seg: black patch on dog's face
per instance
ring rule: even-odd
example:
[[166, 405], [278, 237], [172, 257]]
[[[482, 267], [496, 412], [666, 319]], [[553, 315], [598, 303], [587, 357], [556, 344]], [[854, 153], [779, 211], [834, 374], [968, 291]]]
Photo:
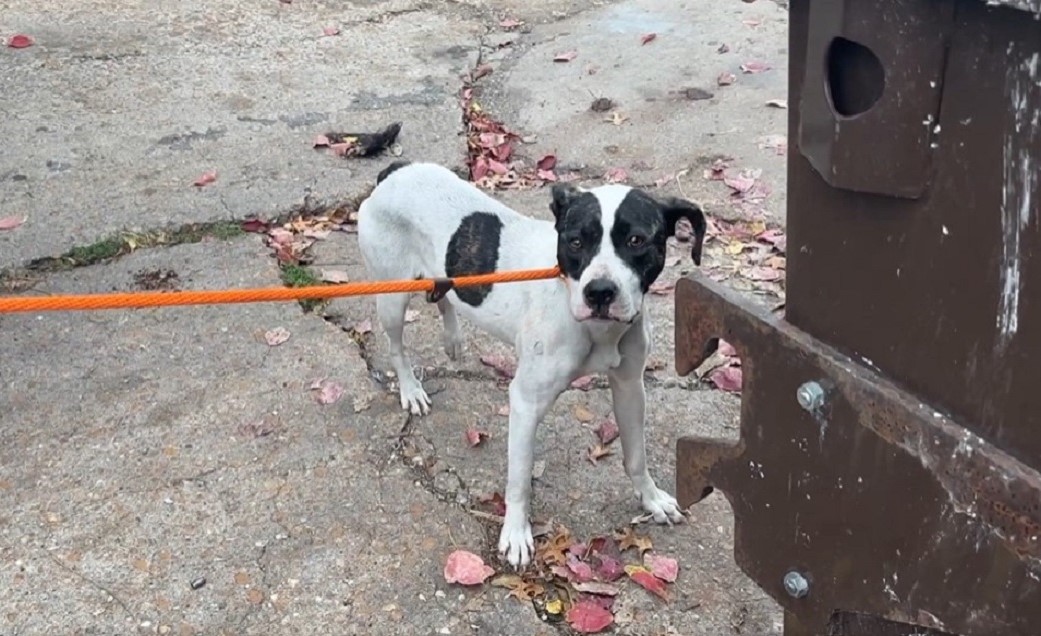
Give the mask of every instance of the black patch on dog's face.
[[[496, 269], [499, 255], [501, 233], [504, 224], [495, 214], [483, 212], [474, 212], [463, 218], [459, 226], [450, 239], [445, 258], [445, 270], [448, 277], [493, 273]], [[492, 290], [492, 284], [453, 289], [463, 303], [476, 307], [480, 305]]]
[[668, 233], [661, 204], [656, 200], [639, 190], [633, 189], [628, 192], [615, 212], [615, 217], [610, 233], [612, 243], [619, 258], [639, 277], [641, 290], [644, 294], [661, 273], [665, 263]]
[[599, 251], [604, 231], [599, 201], [593, 194], [579, 191], [570, 186], [554, 186], [551, 208], [556, 218], [555, 226], [558, 233], [558, 266], [565, 275], [574, 280], [579, 280], [583, 272]]

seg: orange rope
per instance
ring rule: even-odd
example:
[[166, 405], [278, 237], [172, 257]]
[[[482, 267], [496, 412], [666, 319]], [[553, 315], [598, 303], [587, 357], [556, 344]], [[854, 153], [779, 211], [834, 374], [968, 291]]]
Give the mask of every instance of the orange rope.
[[[432, 292], [436, 281], [432, 279], [411, 280], [363, 282], [293, 288], [281, 287], [225, 290], [115, 293], [84, 295], [59, 295], [43, 297], [0, 297], [0, 313], [47, 311], [70, 311], [198, 305], [325, 299], [340, 297], [394, 293]], [[463, 287], [554, 278], [560, 274], [558, 267], [544, 269], [518, 270], [452, 278], [453, 287]]]

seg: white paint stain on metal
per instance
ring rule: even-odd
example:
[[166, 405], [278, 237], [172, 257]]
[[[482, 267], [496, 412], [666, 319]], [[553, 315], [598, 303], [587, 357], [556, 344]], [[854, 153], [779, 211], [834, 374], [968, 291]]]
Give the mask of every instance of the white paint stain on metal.
[[[1004, 186], [1002, 190], [1001, 212], [1002, 234], [1002, 259], [1000, 265], [1000, 293], [997, 321], [999, 347], [1004, 348], [1018, 332], [1020, 303], [1022, 258], [1021, 247], [1022, 237], [1036, 211], [1033, 195], [1038, 186], [1037, 150], [1041, 147], [1041, 130], [1038, 113], [1041, 108], [1041, 84], [1038, 80], [1039, 54], [1035, 52], [1020, 63], [1011, 65], [1006, 78], [1010, 103], [1012, 125], [1005, 132], [1003, 151]], [[1014, 46], [1010, 45], [1009, 55], [1014, 57]]]

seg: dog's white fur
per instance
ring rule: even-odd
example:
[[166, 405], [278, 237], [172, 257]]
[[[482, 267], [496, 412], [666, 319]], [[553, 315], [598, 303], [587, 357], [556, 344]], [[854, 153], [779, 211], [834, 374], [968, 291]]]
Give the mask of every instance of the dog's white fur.
[[[515, 567], [529, 564], [534, 548], [529, 517], [536, 428], [559, 396], [575, 378], [592, 373], [605, 373], [608, 377], [624, 455], [624, 467], [642, 507], [659, 523], [679, 522], [684, 518], [675, 499], [657, 487], [648, 470], [645, 446], [645, 395], [643, 375], [651, 341], [650, 324], [642, 312], [643, 295], [636, 275], [619, 258], [609, 238], [614, 212], [630, 188], [612, 184], [590, 190], [599, 200], [605, 232], [600, 251], [578, 281], [558, 279], [496, 285], [477, 308], [460, 301], [452, 291], [437, 304], [443, 318], [445, 351], [454, 359], [461, 354], [462, 341], [457, 314], [515, 348], [519, 366], [509, 388], [510, 403], [506, 513], [498, 547]], [[445, 277], [445, 254], [452, 235], [464, 217], [477, 211], [495, 214], [503, 222], [497, 269], [504, 270], [551, 267], [557, 260], [557, 234], [553, 223], [518, 214], [443, 167], [432, 164], [410, 164], [391, 173], [360, 206], [358, 227], [360, 247], [373, 280]], [[378, 314], [389, 341], [391, 362], [399, 380], [401, 406], [417, 415], [429, 412], [430, 400], [413, 371], [403, 347], [403, 329], [409, 294], [377, 296]], [[608, 315], [616, 320], [591, 320], [580, 289], [591, 278], [609, 278], [620, 289]]]

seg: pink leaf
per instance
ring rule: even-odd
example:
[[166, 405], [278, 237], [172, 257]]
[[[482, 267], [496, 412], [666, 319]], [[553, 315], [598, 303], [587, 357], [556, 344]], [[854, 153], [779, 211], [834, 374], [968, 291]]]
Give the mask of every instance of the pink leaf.
[[648, 292], [654, 295], [661, 295], [663, 296], [668, 295], [675, 289], [676, 283], [675, 281], [657, 281], [650, 286]]
[[613, 615], [596, 602], [591, 600], [581, 600], [568, 610], [566, 617], [568, 624], [579, 633], [597, 633], [609, 627], [614, 621]]
[[329, 380], [320, 380], [311, 385], [311, 389], [318, 391], [316, 399], [319, 404], [326, 405], [333, 404], [343, 397], [345, 390], [339, 383]]
[[15, 229], [22, 225], [26, 221], [27, 217], [23, 216], [11, 216], [9, 217], [0, 218], [0, 230], [10, 230]]
[[493, 368], [501, 378], [512, 379], [516, 371], [516, 364], [512, 359], [504, 355], [498, 354], [486, 354], [481, 356], [480, 361], [485, 365]]
[[605, 179], [610, 183], [620, 183], [628, 180], [629, 176], [626, 170], [620, 167], [613, 168], [610, 168], [605, 174]]
[[494, 574], [494, 570], [485, 564], [479, 556], [464, 550], [456, 550], [448, 556], [444, 569], [444, 576], [447, 583], [457, 583], [468, 586], [481, 584], [488, 578]]
[[597, 555], [600, 562], [596, 569], [597, 577], [603, 581], [612, 582], [621, 577], [624, 573], [624, 568], [621, 561], [613, 556], [602, 554]]
[[331, 143], [329, 146], [336, 156], [342, 157], [347, 155], [352, 149], [356, 147], [356, 144], [352, 142], [347, 142], [343, 143]]
[[516, 28], [524, 24], [524, 22], [513, 18], [507, 18], [500, 21], [499, 24], [500, 27], [508, 30]]
[[197, 178], [192, 184], [198, 187], [202, 187], [212, 183], [217, 180], [217, 172], [212, 170], [204, 173]]
[[722, 72], [717, 77], [717, 86], [727, 86], [732, 84], [736, 81], [736, 77], [734, 74], [727, 72]]
[[588, 582], [582, 582], [574, 583], [573, 586], [578, 592], [603, 596], [617, 596], [620, 591], [618, 587], [609, 583], [592, 581]]
[[588, 391], [595, 385], [596, 377], [592, 375], [578, 377], [569, 384], [571, 388], [584, 391]]
[[472, 426], [467, 428], [465, 435], [466, 439], [470, 447], [475, 447], [481, 444], [488, 436], [487, 432], [479, 430]]
[[291, 333], [283, 327], [278, 327], [265, 332], [264, 337], [265, 341], [269, 346], [274, 347], [282, 344], [289, 340]]
[[594, 578], [594, 574], [590, 565], [581, 561], [573, 555], [569, 554], [567, 558], [567, 567], [574, 576], [574, 580], [581, 582], [588, 582]]
[[619, 428], [613, 417], [608, 417], [601, 421], [595, 430], [595, 432], [601, 443], [601, 444], [605, 445], [609, 444], [617, 438], [619, 434]]
[[326, 147], [330, 146], [330, 141], [326, 135], [317, 135], [313, 140], [313, 147]]
[[743, 73], [750, 74], [754, 74], [769, 70], [772, 68], [768, 63], [757, 61], [749, 61], [741, 65], [740, 69]]
[[550, 154], [544, 156], [540, 159], [538, 161], [536, 165], [538, 170], [552, 170], [556, 167], [557, 159], [555, 155]]
[[648, 33], [641, 35], [640, 42], [641, 40], [641, 45], [645, 45], [651, 42], [656, 39], [657, 35], [656, 33]]
[[506, 174], [510, 169], [503, 163], [494, 159], [488, 159], [488, 167], [491, 172], [495, 174], [501, 175]]
[[578, 55], [577, 50], [570, 50], [568, 51], [562, 52], [555, 55], [553, 59], [554, 62], [569, 62], [575, 59]]
[[741, 391], [742, 387], [742, 368], [735, 366], [726, 366], [715, 369], [709, 376], [709, 381], [718, 388], [724, 391], [737, 393]]
[[331, 25], [323, 28], [323, 35], [328, 37], [333, 36], [340, 34], [340, 28], [337, 26]]
[[33, 45], [33, 40], [30, 36], [22, 34], [15, 34], [10, 37], [7, 42], [8, 48], [21, 49], [29, 47]]
[[655, 595], [664, 600], [668, 601], [668, 595], [664, 583], [645, 568], [641, 566], [630, 565], [625, 567], [626, 572], [632, 580], [645, 589]]
[[489, 171], [487, 158], [479, 155], [474, 161], [471, 167], [471, 181], [478, 181], [485, 177]]
[[545, 181], [556, 182], [558, 179], [557, 175], [553, 172], [549, 170], [538, 169], [536, 172], [536, 176], [540, 179]]
[[675, 582], [678, 575], [678, 563], [676, 559], [648, 552], [643, 556], [644, 565], [654, 576], [663, 581], [670, 583]]
[[492, 73], [494, 69], [491, 64], [484, 63], [474, 68], [470, 73], [470, 81], [475, 81]]

